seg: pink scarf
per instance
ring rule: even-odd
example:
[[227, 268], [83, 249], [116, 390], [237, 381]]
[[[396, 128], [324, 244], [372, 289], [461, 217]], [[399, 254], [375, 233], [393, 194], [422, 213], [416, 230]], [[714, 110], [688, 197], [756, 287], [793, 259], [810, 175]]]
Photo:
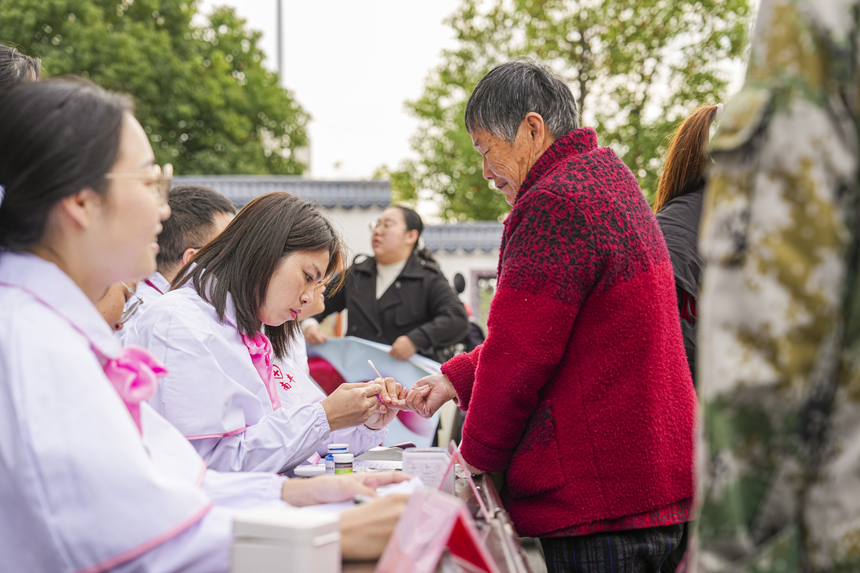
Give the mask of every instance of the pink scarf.
[[134, 345], [121, 348], [118, 358], [107, 360], [103, 367], [105, 374], [123, 401], [141, 434], [142, 430], [140, 415], [140, 403], [149, 399], [156, 391], [157, 378], [165, 376], [167, 371], [160, 362], [145, 349]]
[[270, 340], [262, 333], [257, 333], [253, 338], [243, 333], [241, 336], [243, 342], [248, 349], [250, 356], [255, 367], [266, 387], [274, 410], [280, 409], [281, 405], [273, 376], [272, 355], [272, 346]]

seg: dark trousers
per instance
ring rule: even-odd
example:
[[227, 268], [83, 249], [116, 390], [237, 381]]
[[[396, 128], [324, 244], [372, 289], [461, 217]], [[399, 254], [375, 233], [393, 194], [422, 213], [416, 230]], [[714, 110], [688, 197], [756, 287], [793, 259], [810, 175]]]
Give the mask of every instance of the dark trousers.
[[653, 528], [606, 532], [574, 537], [540, 538], [546, 562], [548, 573], [659, 573], [667, 558], [680, 544], [684, 529], [683, 523]]

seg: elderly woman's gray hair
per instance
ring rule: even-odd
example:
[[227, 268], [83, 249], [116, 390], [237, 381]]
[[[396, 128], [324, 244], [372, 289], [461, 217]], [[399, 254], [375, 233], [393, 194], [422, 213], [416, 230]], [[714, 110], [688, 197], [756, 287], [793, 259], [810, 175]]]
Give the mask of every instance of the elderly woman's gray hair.
[[557, 139], [579, 127], [579, 116], [575, 100], [566, 82], [538, 62], [528, 59], [509, 61], [494, 68], [478, 82], [468, 101], [465, 112], [465, 125], [470, 134], [480, 129], [513, 144], [520, 125], [528, 113], [535, 112], [541, 116], [549, 132]]

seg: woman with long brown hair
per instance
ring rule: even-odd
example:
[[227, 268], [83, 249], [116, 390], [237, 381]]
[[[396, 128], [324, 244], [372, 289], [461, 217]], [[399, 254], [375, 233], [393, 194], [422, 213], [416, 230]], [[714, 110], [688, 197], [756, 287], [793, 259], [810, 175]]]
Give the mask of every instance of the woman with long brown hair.
[[[0, 96], [0, 184], [7, 190], [0, 208], [0, 417], [4, 426], [0, 449], [0, 549], [2, 571], [138, 571], [228, 573], [234, 514], [256, 505], [277, 506], [279, 499], [296, 506], [353, 499], [356, 494], [373, 494], [375, 486], [403, 480], [395, 474], [359, 474], [288, 481], [272, 473], [221, 474], [208, 468], [183, 436], [145, 403], [165, 369], [146, 349], [121, 346], [93, 303], [114, 283], [147, 277], [155, 270], [156, 238], [170, 212], [167, 202], [168, 176], [154, 165], [153, 151], [128, 97], [110, 93], [83, 79], [68, 78], [18, 83]], [[346, 559], [378, 558], [406, 502], [385, 498], [346, 511], [341, 518], [341, 549]], [[0, 85], [6, 72], [0, 65]]]
[[695, 382], [696, 321], [700, 279], [703, 268], [703, 261], [697, 250], [698, 234], [705, 184], [705, 175], [711, 126], [720, 108], [719, 106], [702, 106], [693, 111], [680, 125], [672, 135], [653, 207], [668, 247], [673, 268], [681, 318], [681, 326], [688, 362]]
[[329, 443], [349, 443], [351, 453], [359, 454], [381, 443], [396, 412], [389, 408], [400, 390], [390, 377], [380, 384], [346, 384], [328, 396], [303, 391], [313, 385], [286, 353], [292, 338], [302, 335], [295, 319], [319, 296], [317, 288], [334, 275], [344, 249], [340, 236], [318, 208], [299, 197], [277, 191], [250, 201], [216, 238], [202, 248], [178, 273], [169, 292], [158, 298], [127, 332], [124, 343], [142, 345], [159, 358], [169, 372], [160, 381], [150, 404], [187, 437], [210, 467], [220, 471], [288, 471], [317, 454], [325, 455]]
[[[697, 311], [696, 305], [704, 262], [698, 252], [698, 231], [701, 215], [711, 126], [722, 106], [702, 106], [693, 111], [678, 127], [672, 135], [653, 207], [668, 248], [672, 264], [681, 319], [681, 327], [687, 359], [695, 384], [696, 331]], [[677, 548], [668, 556], [661, 569], [665, 573], [674, 572], [687, 549], [687, 527], [685, 523], [683, 536]]]

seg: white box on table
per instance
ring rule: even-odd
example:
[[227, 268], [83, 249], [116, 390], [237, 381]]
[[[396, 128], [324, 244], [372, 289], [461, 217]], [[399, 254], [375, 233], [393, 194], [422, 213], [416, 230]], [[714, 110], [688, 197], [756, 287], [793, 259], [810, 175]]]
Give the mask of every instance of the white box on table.
[[233, 525], [232, 564], [231, 573], [279, 573], [291, 571], [313, 571], [317, 573], [341, 573], [340, 522], [339, 515], [303, 511], [282, 506], [268, 506], [241, 512], [235, 516]]

